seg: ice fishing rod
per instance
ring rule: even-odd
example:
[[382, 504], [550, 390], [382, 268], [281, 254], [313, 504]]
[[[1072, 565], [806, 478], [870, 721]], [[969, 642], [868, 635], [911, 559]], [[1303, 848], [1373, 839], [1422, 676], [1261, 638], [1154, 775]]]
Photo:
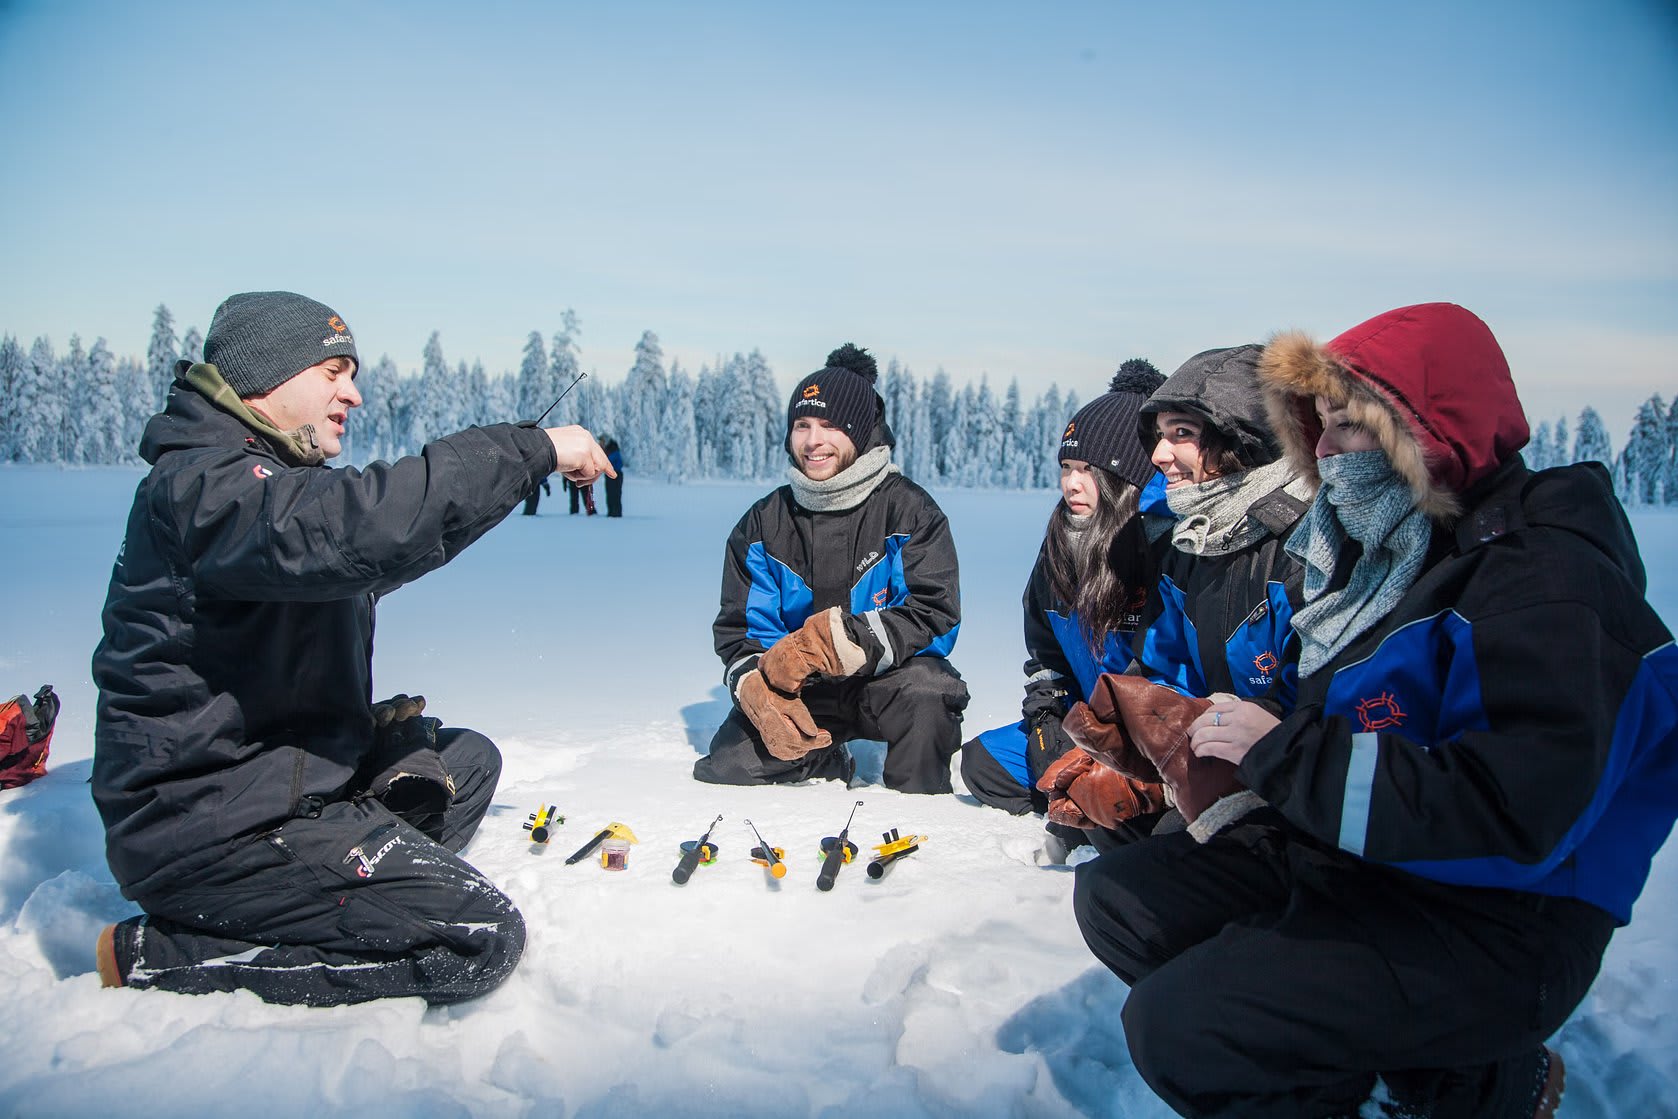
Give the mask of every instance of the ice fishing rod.
[[853, 807], [845, 827], [837, 837], [827, 837], [822, 840], [821, 849], [826, 855], [816, 883], [819, 890], [830, 891], [843, 864], [848, 863], [858, 852], [857, 846], [848, 840], [848, 829], [854, 817], [856, 807], [860, 807], [864, 802], [858, 799]]
[[765, 841], [752, 822], [746, 818], [745, 823], [751, 827], [759, 845], [750, 852], [752, 858], [766, 867], [771, 877], [778, 879], [784, 877], [787, 868], [783, 860], [784, 853], [782, 849], [772, 847]]
[[557, 813], [557, 806], [542, 804], [537, 811], [530, 814], [522, 827], [530, 834], [531, 842], [539, 844], [546, 844], [552, 836], [554, 827], [564, 823], [565, 817]]
[[546, 417], [571, 390], [581, 380], [587, 376], [587, 372], [580, 372], [576, 378], [563, 390], [552, 404], [533, 422], [534, 426], [540, 427], [541, 423]]
[[696, 867], [702, 862], [709, 863], [715, 858], [717, 848], [709, 842], [711, 833], [717, 823], [724, 817], [720, 813], [701, 838], [696, 841], [687, 841], [681, 844], [683, 855], [671, 874], [675, 884], [682, 885], [688, 881]]
[[633, 843], [637, 841], [630, 829], [622, 823], [614, 821], [597, 833], [565, 860], [566, 865], [572, 865], [587, 857], [597, 846], [607, 839], [615, 837], [628, 840]]
[[923, 835], [912, 835], [901, 838], [897, 828], [882, 833], [882, 844], [875, 845], [876, 857], [867, 864], [866, 872], [871, 881], [883, 878], [889, 868], [895, 861], [919, 850], [919, 845], [930, 837]]

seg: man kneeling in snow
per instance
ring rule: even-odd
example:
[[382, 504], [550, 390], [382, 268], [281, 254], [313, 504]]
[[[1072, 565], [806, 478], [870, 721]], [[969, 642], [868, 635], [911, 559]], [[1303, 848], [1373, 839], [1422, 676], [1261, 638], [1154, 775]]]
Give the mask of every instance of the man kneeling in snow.
[[891, 464], [893, 440], [875, 384], [878, 366], [867, 352], [847, 343], [795, 387], [788, 408], [789, 483], [754, 503], [729, 537], [713, 639], [736, 704], [693, 769], [696, 778], [713, 783], [747, 785], [854, 776], [854, 762], [843, 744], [852, 738], [885, 740], [884, 784], [911, 793], [951, 792], [950, 760], [960, 747], [960, 716], [968, 701], [967, 687], [946, 659], [959, 627], [958, 563], [946, 518], [930, 496]]
[[272, 1002], [326, 1005], [413, 994], [443, 1004], [486, 993], [510, 974], [524, 947], [524, 921], [508, 899], [458, 856], [487, 809], [500, 772], [500, 754], [486, 737], [423, 717], [423, 699], [370, 702], [374, 599], [444, 564], [497, 523], [552, 471], [588, 483], [608, 468], [605, 455], [585, 429], [506, 424], [472, 429], [429, 443], [419, 455], [358, 470], [325, 466], [340, 450], [348, 412], [359, 405], [356, 343], [342, 319], [318, 302], [286, 291], [233, 295], [217, 309], [205, 340], [205, 363], [180, 362], [165, 410], [148, 423], [139, 452], [153, 467], [138, 487], [108, 593], [92, 674], [100, 690], [92, 790], [106, 828], [108, 863], [124, 894], [146, 911], [101, 933], [96, 960], [104, 983], [193, 993], [247, 989]]

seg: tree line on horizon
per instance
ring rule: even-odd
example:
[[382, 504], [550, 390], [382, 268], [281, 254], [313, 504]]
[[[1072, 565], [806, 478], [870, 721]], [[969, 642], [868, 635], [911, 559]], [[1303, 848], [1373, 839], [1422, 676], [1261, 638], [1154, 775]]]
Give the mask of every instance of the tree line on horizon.
[[[341, 462], [355, 466], [417, 452], [427, 441], [472, 425], [536, 418], [564, 393], [543, 423], [575, 423], [618, 440], [629, 471], [655, 479], [769, 481], [785, 474], [785, 398], [761, 352], [720, 357], [691, 374], [674, 360], [667, 365], [656, 333], [643, 332], [629, 370], [616, 385], [582, 374], [578, 360], [579, 317], [567, 309], [551, 339], [532, 331], [518, 369], [490, 375], [480, 362], [448, 364], [436, 331], [423, 347], [420, 368], [404, 373], [387, 354], [361, 368], [356, 380], [364, 401], [349, 423]], [[134, 464], [144, 423], [164, 405], [178, 359], [201, 360], [203, 339], [196, 327], [177, 337], [172, 313], [158, 306], [145, 359], [114, 356], [101, 336], [87, 349], [76, 335], [62, 355], [42, 336], [26, 350], [11, 334], [0, 338], [0, 390], [13, 407], [0, 411], [0, 463]], [[985, 377], [958, 387], [942, 368], [924, 380], [893, 359], [883, 368], [878, 385], [897, 444], [895, 460], [904, 473], [924, 485], [1016, 489], [1053, 487], [1059, 478], [1053, 449], [1080, 398], [1053, 385], [1027, 405], [1014, 377], [999, 397]], [[1523, 455], [1533, 469], [1596, 459], [1611, 469], [1616, 492], [1627, 505], [1678, 505], [1678, 395], [1668, 407], [1658, 392], [1640, 406], [1622, 449], [1616, 454], [1599, 413], [1587, 405], [1570, 430], [1566, 418], [1539, 422]]]

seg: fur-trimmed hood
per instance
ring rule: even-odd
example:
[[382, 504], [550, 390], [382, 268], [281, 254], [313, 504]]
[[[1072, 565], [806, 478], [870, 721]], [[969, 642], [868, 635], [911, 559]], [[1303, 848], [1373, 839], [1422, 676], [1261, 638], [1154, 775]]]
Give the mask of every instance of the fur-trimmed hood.
[[1516, 454], [1528, 442], [1529, 430], [1504, 354], [1486, 324], [1466, 309], [1447, 302], [1401, 307], [1370, 319], [1322, 345], [1300, 332], [1279, 333], [1268, 345], [1259, 363], [1271, 424], [1286, 453], [1306, 477], [1317, 478], [1315, 447], [1321, 432], [1313, 401], [1318, 394], [1345, 406], [1351, 418], [1369, 429], [1414, 494], [1418, 508], [1432, 520], [1449, 522], [1460, 512], [1460, 497]]

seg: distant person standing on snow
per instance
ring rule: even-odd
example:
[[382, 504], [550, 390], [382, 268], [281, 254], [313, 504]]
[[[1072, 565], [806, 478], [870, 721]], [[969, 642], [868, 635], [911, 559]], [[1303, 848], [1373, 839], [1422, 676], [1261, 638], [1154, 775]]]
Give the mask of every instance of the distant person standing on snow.
[[1074, 912], [1093, 953], [1131, 986], [1122, 1017], [1133, 1061], [1148, 1084], [1182, 1116], [1337, 1116], [1358, 1114], [1381, 1078], [1390, 1114], [1528, 1119], [1554, 1115], [1563, 1083], [1561, 1058], [1544, 1045], [1586, 995], [1615, 926], [1625, 923], [1678, 810], [1678, 647], [1644, 597], [1644, 566], [1605, 469], [1595, 462], [1532, 473], [1519, 456], [1529, 431], [1503, 352], [1484, 322], [1457, 305], [1437, 303], [1390, 310], [1321, 345], [1297, 333], [1268, 344], [1259, 364], [1273, 427], [1292, 464], [1321, 487], [1286, 547], [1305, 565], [1297, 705], [1284, 717], [1251, 700], [1220, 699], [1188, 725], [1193, 754], [1230, 762], [1266, 804], [1208, 837], [1180, 831], [1114, 850], [1078, 868]]
[[584, 428], [476, 427], [432, 442], [418, 455], [357, 470], [331, 469], [352, 410], [360, 404], [356, 342], [342, 319], [322, 303], [285, 291], [230, 296], [212, 317], [201, 364], [181, 361], [164, 411], [149, 420], [139, 451], [153, 468], [139, 484], [110, 584], [92, 669], [99, 691], [92, 784], [115, 880], [146, 914], [104, 929], [95, 956], [104, 983], [191, 993], [247, 989], [272, 1002], [326, 1005], [413, 994], [443, 1004], [482, 995], [508, 977], [522, 953], [526, 929], [512, 902], [456, 854], [472, 836], [490, 803], [502, 765], [495, 745], [476, 731], [440, 727], [415, 696], [370, 703], [374, 601], [446, 562], [504, 518], [551, 471], [585, 483], [607, 469], [607, 458]]
[[522, 515], [531, 516], [537, 515], [540, 499], [543, 494], [551, 496], [551, 488], [547, 479], [543, 479], [538, 486], [533, 486], [525, 498], [523, 507]]
[[[1060, 727], [1069, 704], [1088, 696], [1102, 672], [1124, 672], [1132, 661], [1132, 639], [1141, 622], [1154, 567], [1140, 509], [1144, 490], [1160, 478], [1136, 434], [1141, 408], [1165, 379], [1150, 362], [1135, 358], [1123, 364], [1105, 391], [1074, 414], [1054, 450], [1060, 466], [1060, 493], [1023, 595], [1026, 679], [1021, 721], [983, 732], [963, 745], [961, 771], [968, 790], [983, 803], [1017, 814], [1049, 811], [1049, 797], [1035, 787], [1038, 779], [1073, 746]], [[1059, 793], [1079, 816], [1072, 823], [1050, 821], [1050, 830], [1071, 847], [1084, 842], [1080, 830], [1091, 824], [1115, 828], [1131, 815], [1160, 808], [1159, 789], [1141, 790], [1117, 772], [1093, 765]]]
[[714, 640], [735, 705], [693, 770], [697, 780], [751, 786], [824, 778], [850, 781], [855, 763], [843, 744], [853, 738], [886, 742], [883, 781], [889, 788], [916, 793], [951, 792], [950, 762], [960, 745], [960, 718], [969, 698], [964, 681], [945, 658], [954, 644], [960, 617], [957, 559], [946, 519], [932, 498], [891, 463], [894, 443], [875, 384], [878, 366], [868, 353], [849, 343], [830, 353], [824, 366], [797, 383], [788, 406], [789, 483], [761, 499], [747, 511], [728, 538]]
[[600, 438], [600, 443], [614, 472], [605, 478], [604, 483], [607, 511], [606, 516], [617, 518], [622, 516], [622, 493], [624, 469], [623, 458], [617, 442], [609, 433]]
[[569, 512], [572, 516], [578, 513], [580, 504], [588, 516], [596, 515], [596, 506], [594, 501], [592, 484], [579, 484], [566, 480], [562, 483], [569, 495]]

